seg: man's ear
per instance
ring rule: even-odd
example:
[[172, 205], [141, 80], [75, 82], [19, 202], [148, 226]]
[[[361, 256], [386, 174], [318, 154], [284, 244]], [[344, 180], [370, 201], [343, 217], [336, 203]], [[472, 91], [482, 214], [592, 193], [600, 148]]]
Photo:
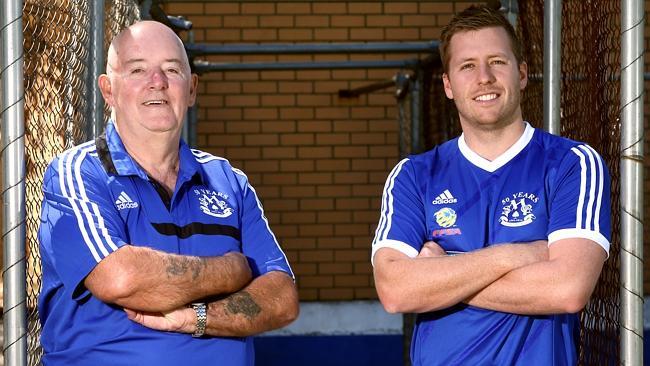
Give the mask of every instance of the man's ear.
[[188, 105], [188, 106], [192, 106], [195, 104], [196, 100], [198, 84], [198, 75], [196, 74], [191, 74], [190, 89], [190, 99]]
[[443, 73], [442, 77], [444, 89], [446, 95], [448, 99], [454, 99], [453, 97], [453, 93], [447, 73]]
[[527, 85], [528, 78], [527, 75], [527, 63], [522, 61], [519, 65], [520, 83], [520, 90], [524, 90]]
[[112, 88], [111, 84], [110, 79], [107, 74], [101, 74], [98, 79], [98, 84], [101, 92], [106, 104], [112, 107], [114, 106], [114, 101], [112, 92]]

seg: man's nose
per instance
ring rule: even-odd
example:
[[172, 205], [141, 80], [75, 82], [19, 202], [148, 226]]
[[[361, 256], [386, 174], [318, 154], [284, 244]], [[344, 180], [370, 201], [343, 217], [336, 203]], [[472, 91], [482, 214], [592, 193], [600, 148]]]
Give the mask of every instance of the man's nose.
[[153, 70], [150, 76], [149, 77], [149, 87], [153, 89], [162, 89], [167, 88], [168, 84], [168, 82], [167, 78], [165, 74], [162, 70]]
[[480, 84], [488, 84], [494, 82], [495, 80], [494, 74], [489, 63], [483, 63], [479, 64], [479, 76], [478, 74]]

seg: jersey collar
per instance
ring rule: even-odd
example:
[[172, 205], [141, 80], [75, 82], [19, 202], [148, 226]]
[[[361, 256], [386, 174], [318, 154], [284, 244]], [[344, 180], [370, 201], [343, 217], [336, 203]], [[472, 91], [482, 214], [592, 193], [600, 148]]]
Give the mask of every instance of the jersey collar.
[[506, 164], [524, 149], [528, 144], [532, 138], [535, 130], [528, 122], [524, 121], [525, 125], [525, 129], [521, 137], [509, 148], [505, 152], [495, 159], [491, 161], [482, 157], [470, 149], [466, 143], [463, 134], [458, 138], [458, 146], [462, 155], [474, 165], [484, 170], [492, 173]]
[[[106, 127], [105, 133], [96, 139], [98, 154], [107, 172], [122, 176], [135, 175], [145, 180], [149, 180], [147, 174], [133, 158], [128, 153], [112, 121], [109, 121]], [[202, 170], [200, 165], [185, 142], [181, 140], [179, 146], [179, 154], [180, 162], [178, 181], [182, 183], [189, 180], [197, 174], [203, 181]]]

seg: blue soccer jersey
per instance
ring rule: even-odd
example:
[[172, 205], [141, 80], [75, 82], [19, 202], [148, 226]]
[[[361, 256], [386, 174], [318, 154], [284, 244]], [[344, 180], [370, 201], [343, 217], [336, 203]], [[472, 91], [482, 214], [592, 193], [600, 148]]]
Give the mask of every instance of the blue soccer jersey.
[[[373, 255], [382, 247], [394, 248], [410, 257], [416, 257], [426, 241], [435, 241], [450, 254], [469, 252], [499, 243], [523, 243], [539, 240], [548, 240], [549, 245], [564, 238], [584, 238], [592, 240], [608, 252], [610, 236], [610, 184], [608, 172], [602, 159], [590, 146], [536, 130], [527, 124], [522, 137], [494, 162], [484, 159], [469, 149], [462, 136], [441, 145], [423, 154], [410, 157], [399, 162], [389, 175], [384, 190], [380, 219], [373, 243]], [[413, 337], [411, 353], [413, 365], [570, 365], [577, 363], [577, 336], [579, 321], [577, 314], [564, 314], [544, 316], [526, 316], [487, 310], [463, 304], [458, 304], [444, 310], [419, 314]]]
[[260, 202], [244, 174], [233, 167], [225, 160], [197, 150], [190, 150], [184, 142], [180, 143], [180, 166], [174, 195], [165, 201], [157, 191], [157, 186], [128, 154], [113, 124], [108, 123], [105, 136], [66, 151], [49, 165], [44, 178], [44, 197], [39, 235], [43, 270], [43, 283], [38, 305], [42, 328], [41, 343], [45, 352], [43, 359], [44, 365], [201, 365], [254, 365], [253, 340], [249, 337], [210, 337], [194, 338], [190, 335], [153, 330], [131, 321], [119, 306], [104, 303], [92, 295], [84, 286], [83, 281], [98, 263], [124, 245], [146, 246], [169, 253], [199, 256], [219, 256], [233, 250], [246, 254], [255, 278], [270, 271], [283, 271], [294, 277], [286, 258], [269, 227]]

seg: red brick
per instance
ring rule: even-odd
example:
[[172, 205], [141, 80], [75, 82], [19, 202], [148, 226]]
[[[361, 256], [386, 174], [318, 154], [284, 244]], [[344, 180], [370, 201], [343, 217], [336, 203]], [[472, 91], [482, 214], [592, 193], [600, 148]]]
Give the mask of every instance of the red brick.
[[328, 70], [306, 70], [304, 71], [297, 71], [296, 76], [297, 80], [310, 80], [308, 81], [317, 80], [329, 80], [331, 77], [331, 72]]
[[304, 2], [300, 3], [294, 2], [287, 2], [285, 3], [277, 3], [276, 10], [277, 14], [307, 14], [311, 13], [311, 2]]
[[244, 14], [275, 14], [275, 4], [271, 3], [243, 3], [241, 6], [241, 12]]
[[384, 29], [378, 28], [354, 28], [350, 30], [350, 40], [359, 41], [375, 41], [384, 40]]
[[[334, 70], [332, 73], [332, 79], [341, 79], [346, 81], [358, 79], [366, 79], [366, 74], [365, 70]], [[362, 85], [367, 85], [367, 81], [363, 81]], [[355, 87], [352, 84], [351, 87]]]
[[[282, 248], [299, 249], [316, 249], [316, 238], [283, 238], [280, 243]], [[291, 263], [292, 268], [295, 274], [316, 274], [316, 264], [303, 264], [298, 262], [296, 263]], [[307, 272], [311, 270], [313, 272]]]
[[358, 224], [338, 224], [335, 228], [335, 235], [339, 236], [352, 235], [367, 235], [369, 231], [368, 229], [368, 225]]
[[317, 211], [324, 210], [330, 210], [334, 208], [334, 199], [318, 198], [305, 198], [300, 201], [300, 210], [313, 210]]
[[228, 29], [221, 28], [217, 29], [208, 29], [206, 32], [206, 40], [216, 42], [238, 41], [241, 40], [241, 30], [237, 29]]
[[208, 138], [208, 144], [214, 146], [241, 146], [243, 143], [243, 136], [239, 135], [230, 135], [226, 140], [220, 135], [210, 135]]
[[204, 94], [201, 96], [199, 96], [199, 103], [202, 105], [208, 105], [211, 107], [222, 107], [225, 105], [224, 102], [224, 97], [221, 95], [210, 95]]
[[366, 22], [368, 27], [395, 27], [400, 26], [400, 20], [399, 16], [391, 15], [368, 15], [366, 18]]
[[238, 3], [209, 3], [205, 5], [205, 14], [215, 14], [219, 15], [230, 14], [240, 14], [240, 8]]
[[394, 3], [384, 3], [384, 14], [417, 14], [418, 10], [418, 2], [398, 2]]
[[341, 81], [316, 81], [314, 84], [314, 88], [315, 92], [320, 93], [338, 93], [339, 90], [348, 88], [347, 81]]
[[368, 174], [365, 172], [335, 172], [334, 175], [334, 183], [339, 184], [347, 184], [368, 183]]
[[[278, 225], [280, 224], [276, 224], [272, 226], [273, 230], [273, 231], [277, 237], [296, 237], [298, 234], [298, 225], [290, 225], [284, 224]], [[258, 195], [262, 196], [260, 195], [258, 191]]]
[[279, 121], [266, 121], [261, 124], [262, 132], [268, 132], [283, 133], [296, 132], [296, 123], [292, 121], [281, 120]]
[[295, 26], [300, 27], [329, 27], [329, 17], [327, 16], [303, 15], [301, 16], [297, 16], [295, 20]]
[[231, 159], [239, 160], [260, 159], [261, 157], [261, 153], [259, 148], [241, 147], [231, 147], [227, 149], [227, 156]]
[[300, 106], [329, 106], [331, 103], [331, 99], [330, 95], [322, 94], [305, 94], [301, 95], [298, 95], [297, 100], [297, 104]]
[[332, 184], [332, 177], [331, 173], [299, 173], [299, 184], [312, 184], [316, 185], [323, 184]]
[[361, 27], [365, 26], [365, 21], [364, 16], [358, 15], [335, 15], [330, 17], [330, 23], [332, 27]]
[[345, 3], [335, 3], [320, 2], [312, 4], [312, 12], [315, 14], [343, 14], [347, 12], [346, 5]]
[[375, 93], [368, 95], [368, 104], [375, 106], [393, 106], [397, 103], [395, 96], [392, 94], [373, 94]]
[[245, 137], [245, 144], [248, 146], [274, 146], [278, 145], [279, 140], [277, 134], [246, 134]]
[[364, 146], [335, 146], [334, 149], [334, 158], [363, 158], [368, 157], [368, 147]]
[[298, 145], [314, 145], [314, 135], [310, 133], [297, 133], [295, 134], [285, 134], [281, 135], [280, 141], [281, 145], [285, 146]]
[[297, 157], [296, 148], [294, 147], [272, 146], [267, 146], [262, 149], [262, 154], [263, 158], [274, 159], [292, 159]]
[[321, 28], [323, 29], [315, 29], [314, 34], [314, 40], [319, 41], [349, 41], [349, 30], [341, 28], [342, 29]]
[[448, 14], [453, 13], [453, 2], [421, 2], [419, 5], [419, 14], [427, 13], [431, 14], [448, 13]]
[[285, 186], [287, 185], [281, 187], [282, 197], [293, 198], [299, 198], [310, 197], [314, 196], [315, 192], [315, 187], [311, 186], [303, 186], [305, 185], [299, 186], [300, 185], [294, 186]]
[[335, 277], [335, 286], [338, 287], [352, 287], [350, 288], [364, 287], [369, 285], [369, 277], [366, 275], [340, 275]]
[[207, 121], [203, 120], [197, 124], [197, 132], [200, 136], [202, 134], [219, 133], [225, 133], [225, 124], [220, 121]]
[[[373, 273], [372, 268], [372, 266], [369, 259], [367, 263], [362, 263], [358, 262], [354, 263], [354, 273], [357, 274], [371, 274]], [[370, 240], [368, 240], [365, 244], [370, 247]]]
[[353, 14], [378, 14], [382, 12], [382, 2], [348, 2], [348, 13]]
[[324, 288], [333, 287], [333, 276], [302, 276], [297, 280], [299, 286], [307, 288]]
[[204, 14], [204, 5], [200, 3], [185, 3], [179, 4], [169, 3], [167, 9], [167, 13], [174, 15], [191, 15], [198, 14], [196, 15]]
[[332, 158], [332, 148], [327, 146], [324, 147], [320, 146], [312, 146], [308, 147], [298, 147], [298, 156], [301, 158], [311, 158], [315, 159], [326, 158]]
[[442, 29], [438, 27], [423, 27], [421, 28], [420, 29], [420, 37], [423, 39], [431, 39], [431, 40], [440, 38]]
[[316, 171], [346, 171], [350, 170], [350, 161], [347, 159], [318, 159], [316, 162]]
[[261, 73], [261, 78], [264, 80], [295, 80], [295, 71], [283, 70], [280, 70], [276, 71], [265, 71]]
[[[241, 55], [243, 56], [239, 56], [241, 61], [244, 62], [275, 62], [276, 60], [276, 56], [274, 55]], [[228, 57], [230, 56], [225, 56]]]
[[349, 108], [316, 108], [315, 110], [317, 119], [349, 119], [350, 117]]
[[332, 132], [332, 127], [331, 122], [327, 121], [298, 121], [298, 132]]
[[226, 124], [226, 129], [227, 133], [259, 133], [260, 129], [259, 122], [238, 121], [234, 121]]
[[[303, 263], [297, 262], [295, 263], [290, 263], [294, 273], [298, 275], [308, 275], [317, 273], [317, 265], [314, 263]], [[298, 246], [307, 239], [300, 238], [298, 239], [289, 239], [283, 240], [281, 245], [284, 246], [284, 244], [290, 240], [299, 242], [295, 245], [291, 244], [293, 246]]]
[[342, 237], [319, 237], [317, 240], [317, 244], [318, 248], [339, 249], [348, 248], [352, 248], [352, 242], [350, 238]]
[[206, 83], [206, 93], [213, 94], [213, 93], [220, 94], [235, 94], [241, 92], [241, 82], [233, 82], [219, 81], [217, 82], [212, 82]]
[[191, 19], [194, 29], [209, 28], [222, 28], [223, 24], [222, 17], [213, 15], [192, 15]]
[[[252, 172], [274, 172], [278, 171], [279, 165], [278, 161], [262, 160], [248, 160], [245, 164], [245, 170]], [[268, 197], [271, 195], [267, 194], [262, 197]], [[258, 190], [263, 188], [265, 187], [258, 187]]]
[[261, 104], [265, 106], [294, 106], [296, 102], [294, 95], [284, 94], [277, 94], [275, 95], [263, 95], [261, 99]]
[[350, 185], [321, 185], [317, 187], [317, 197], [349, 197], [352, 191]]
[[415, 41], [420, 39], [419, 28], [406, 28], [402, 27], [400, 28], [396, 28], [386, 29], [385, 36], [387, 40], [410, 41]]
[[354, 222], [361, 223], [377, 224], [379, 219], [379, 212], [375, 210], [369, 210], [367, 211], [354, 211], [353, 216]]
[[373, 133], [368, 132], [364, 133], [351, 133], [351, 143], [361, 145], [375, 145], [382, 144], [382, 145], [386, 143], [386, 133]]
[[273, 41], [278, 39], [277, 33], [277, 29], [268, 29], [244, 29], [242, 32], [242, 39], [246, 41]]
[[314, 171], [314, 165], [315, 165], [313, 160], [293, 160], [289, 161], [283, 160], [285, 161], [281, 161], [281, 170], [288, 172], [303, 172]]
[[[292, 199], [282, 198], [284, 199], [264, 199], [264, 209], [271, 211], [296, 211], [298, 208], [298, 200]], [[269, 176], [294, 176], [295, 180], [295, 174], [286, 174], [282, 173], [276, 174], [271, 174], [267, 173], [263, 175], [265, 180]]]
[[300, 254], [300, 258], [301, 262], [309, 263], [310, 262], [315, 262], [319, 263], [326, 262], [332, 262], [334, 257], [332, 250], [307, 250], [309, 251], [304, 251]]
[[312, 225], [308, 224], [306, 225], [300, 225], [299, 230], [299, 235], [306, 237], [316, 237], [316, 238], [332, 236], [334, 232], [333, 225], [329, 224], [316, 224]]
[[278, 83], [270, 81], [255, 81], [251, 82], [247, 81], [245, 82], [239, 83], [244, 93], [276, 93], [278, 90]]
[[352, 274], [352, 263], [318, 263], [318, 273], [323, 274]]
[[319, 289], [319, 299], [324, 301], [343, 300], [348, 300], [353, 298], [354, 293], [353, 289], [334, 288], [330, 289]]
[[236, 16], [232, 15], [224, 17], [223, 23], [224, 27], [229, 28], [253, 28], [258, 26], [258, 17], [254, 16]]
[[282, 222], [285, 223], [308, 224], [312, 224], [316, 223], [316, 214], [313, 212], [289, 212], [285, 213], [282, 213], [281, 217]]
[[218, 108], [216, 109], [209, 109], [207, 114], [207, 118], [213, 120], [238, 120], [242, 118], [242, 112], [240, 108]]
[[[337, 198], [335, 202], [336, 208], [338, 210], [348, 210], [367, 209], [370, 207], [368, 198]], [[381, 196], [377, 196], [378, 198]]]
[[349, 132], [368, 131], [368, 121], [364, 120], [347, 120], [345, 121], [334, 121], [334, 132]]
[[376, 299], [378, 298], [375, 287], [370, 286], [372, 287], [360, 288], [355, 288], [354, 291], [354, 298], [358, 300], [363, 300]]
[[309, 82], [299, 81], [293, 82], [287, 81], [279, 83], [279, 93], [313, 93], [313, 83]]
[[383, 189], [382, 185], [371, 184], [365, 185], [361, 184], [357, 184], [352, 187], [352, 195], [356, 197], [361, 197], [365, 196], [370, 197], [381, 197]]
[[398, 146], [392, 145], [385, 145], [383, 146], [369, 146], [370, 152], [369, 156], [372, 158], [381, 158], [379, 157], [388, 158], [394, 157], [399, 154], [398, 150]]
[[280, 111], [280, 117], [282, 120], [303, 119], [314, 119], [314, 112], [313, 108], [282, 108]]
[[345, 145], [349, 144], [350, 140], [349, 134], [345, 133], [324, 133], [316, 135], [316, 143], [319, 145]]
[[286, 29], [279, 29], [278, 39], [281, 41], [310, 41], [314, 38], [312, 29], [298, 28], [290, 28]]
[[[299, 300], [302, 301], [316, 301], [320, 299], [318, 293], [318, 289], [307, 289], [301, 288], [299, 287]], [[300, 286], [299, 280], [297, 283]]]
[[237, 80], [241, 81], [248, 80], [255, 80], [255, 81], [259, 80], [260, 74], [259, 72], [253, 71], [235, 71], [231, 72], [227, 72], [225, 75], [225, 79], [230, 80]]
[[244, 114], [243, 118], [247, 120], [278, 120], [278, 112], [276, 108], [244, 108]]
[[352, 218], [351, 212], [343, 212], [339, 211], [337, 212], [319, 212], [317, 219], [319, 223], [331, 223], [336, 224], [342, 222], [350, 222]]

